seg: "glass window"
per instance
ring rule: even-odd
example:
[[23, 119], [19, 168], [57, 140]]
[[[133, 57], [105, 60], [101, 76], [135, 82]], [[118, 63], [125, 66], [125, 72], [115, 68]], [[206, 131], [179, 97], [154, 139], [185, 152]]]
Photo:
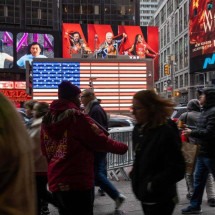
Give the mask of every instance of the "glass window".
[[187, 33], [184, 37], [184, 67], [187, 67], [188, 65], [188, 37]]
[[178, 71], [178, 63], [179, 65], [178, 58], [178, 42], [175, 42], [175, 60], [176, 66], [175, 67], [175, 71]]
[[183, 40], [182, 37], [179, 41], [179, 69], [182, 69], [183, 67], [183, 57], [184, 55], [183, 46], [184, 48], [183, 44]]
[[184, 19], [183, 17], [184, 21], [184, 28], [187, 28], [188, 26], [188, 6], [187, 2], [185, 2], [184, 7]]
[[175, 36], [179, 35], [178, 34], [178, 13], [176, 13], [175, 16]]
[[179, 13], [179, 32], [182, 32], [183, 27], [182, 29], [183, 26], [182, 23], [183, 22], [182, 19], [182, 8], [180, 8]]
[[184, 81], [184, 85], [185, 87], [188, 86], [188, 73], [185, 73], [184, 77], [185, 77]]
[[175, 89], [179, 88], [178, 87], [178, 77], [175, 77]]
[[183, 86], [183, 75], [180, 75], [180, 88], [184, 87]]

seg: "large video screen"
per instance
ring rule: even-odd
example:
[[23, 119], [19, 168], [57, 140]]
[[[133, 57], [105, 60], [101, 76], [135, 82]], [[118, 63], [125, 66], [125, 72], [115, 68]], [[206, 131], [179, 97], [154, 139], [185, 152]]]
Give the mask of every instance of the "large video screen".
[[16, 61], [17, 66], [21, 68], [25, 68], [26, 62], [27, 60], [31, 65], [33, 58], [53, 58], [54, 56], [54, 40], [53, 36], [49, 34], [33, 33], [23, 32], [25, 33], [18, 33], [17, 35], [18, 41], [16, 49], [17, 53], [17, 63]]
[[60, 45], [56, 48], [56, 41], [59, 41], [59, 39], [55, 40], [55, 38], [58, 38], [56, 32], [48, 33], [49, 32], [26, 31], [28, 32], [22, 31], [18, 31], [15, 29], [7, 29], [0, 31], [0, 72], [25, 72], [26, 62], [27, 60], [31, 64], [32, 58], [54, 58], [55, 56], [59, 56], [58, 52], [62, 50]]
[[5, 31], [0, 31], [0, 69], [9, 68], [13, 67], [14, 56], [13, 53], [13, 34], [11, 32]]
[[140, 90], [147, 89], [147, 82], [148, 80], [147, 75], [149, 70], [152, 70], [153, 65], [151, 60], [141, 59], [131, 61], [121, 60], [101, 60], [87, 59], [89, 60], [81, 59], [64, 59], [60, 58], [48, 59], [33, 59], [33, 99], [40, 101], [45, 101], [49, 103], [58, 98], [57, 96], [58, 86], [62, 80], [69, 80], [74, 84], [81, 88], [81, 90], [89, 88], [93, 88], [97, 98], [102, 99], [102, 105], [106, 111], [129, 111], [132, 103], [132, 97], [134, 93]]
[[63, 52], [62, 54], [63, 58], [76, 58], [80, 57], [101, 59], [108, 58], [115, 58], [113, 57], [132, 59], [139, 59], [150, 58], [154, 60], [154, 66], [155, 70], [154, 77], [156, 81], [158, 78], [158, 56], [159, 44], [158, 39], [159, 37], [158, 32], [158, 28], [153, 26], [144, 27], [138, 26], [118, 26], [95, 24], [90, 24], [84, 25], [72, 23], [64, 23], [62, 27], [62, 42]]
[[197, 0], [190, 0], [190, 8], [189, 12], [190, 16], [189, 23], [190, 45], [190, 72], [208, 71], [209, 70], [215, 69], [215, 18], [214, 20], [215, 14], [215, 6], [214, 1], [202, 0], [201, 1]]

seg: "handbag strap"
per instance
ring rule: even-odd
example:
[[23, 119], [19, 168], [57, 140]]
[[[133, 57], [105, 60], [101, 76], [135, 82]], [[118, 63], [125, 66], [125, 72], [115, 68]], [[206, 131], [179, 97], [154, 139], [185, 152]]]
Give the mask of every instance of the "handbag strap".
[[187, 124], [188, 116], [188, 110], [185, 116], [184, 123]]

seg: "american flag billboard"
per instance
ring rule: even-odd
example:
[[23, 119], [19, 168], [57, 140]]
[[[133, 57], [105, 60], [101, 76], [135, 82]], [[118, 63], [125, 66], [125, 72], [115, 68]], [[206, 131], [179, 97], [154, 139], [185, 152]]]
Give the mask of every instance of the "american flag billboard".
[[32, 73], [33, 77], [33, 99], [41, 101], [51, 102], [53, 100], [57, 99], [58, 84], [60, 84], [62, 80], [68, 80], [81, 88], [81, 90], [91, 87], [93, 87], [96, 97], [102, 100], [102, 105], [106, 111], [129, 111], [132, 101], [132, 97], [134, 93], [140, 90], [147, 89], [147, 71], [148, 69], [152, 70], [152, 66], [153, 62], [150, 60], [122, 60], [96, 61], [92, 60], [58, 59], [35, 59], [33, 63], [33, 69]]

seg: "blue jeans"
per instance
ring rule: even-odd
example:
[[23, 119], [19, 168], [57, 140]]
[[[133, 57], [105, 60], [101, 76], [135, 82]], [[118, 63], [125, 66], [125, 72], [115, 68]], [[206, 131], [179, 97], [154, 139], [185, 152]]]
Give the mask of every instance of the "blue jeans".
[[110, 181], [108, 180], [107, 175], [107, 166], [106, 153], [96, 153], [95, 158], [95, 185], [100, 187], [103, 190], [114, 200], [119, 197], [119, 193], [118, 191]]
[[193, 208], [198, 208], [200, 207], [202, 203], [202, 199], [207, 179], [209, 172], [211, 172], [215, 177], [215, 170], [214, 161], [215, 159], [213, 159], [206, 157], [202, 156], [198, 156], [197, 158], [194, 176], [194, 190], [190, 203]]

